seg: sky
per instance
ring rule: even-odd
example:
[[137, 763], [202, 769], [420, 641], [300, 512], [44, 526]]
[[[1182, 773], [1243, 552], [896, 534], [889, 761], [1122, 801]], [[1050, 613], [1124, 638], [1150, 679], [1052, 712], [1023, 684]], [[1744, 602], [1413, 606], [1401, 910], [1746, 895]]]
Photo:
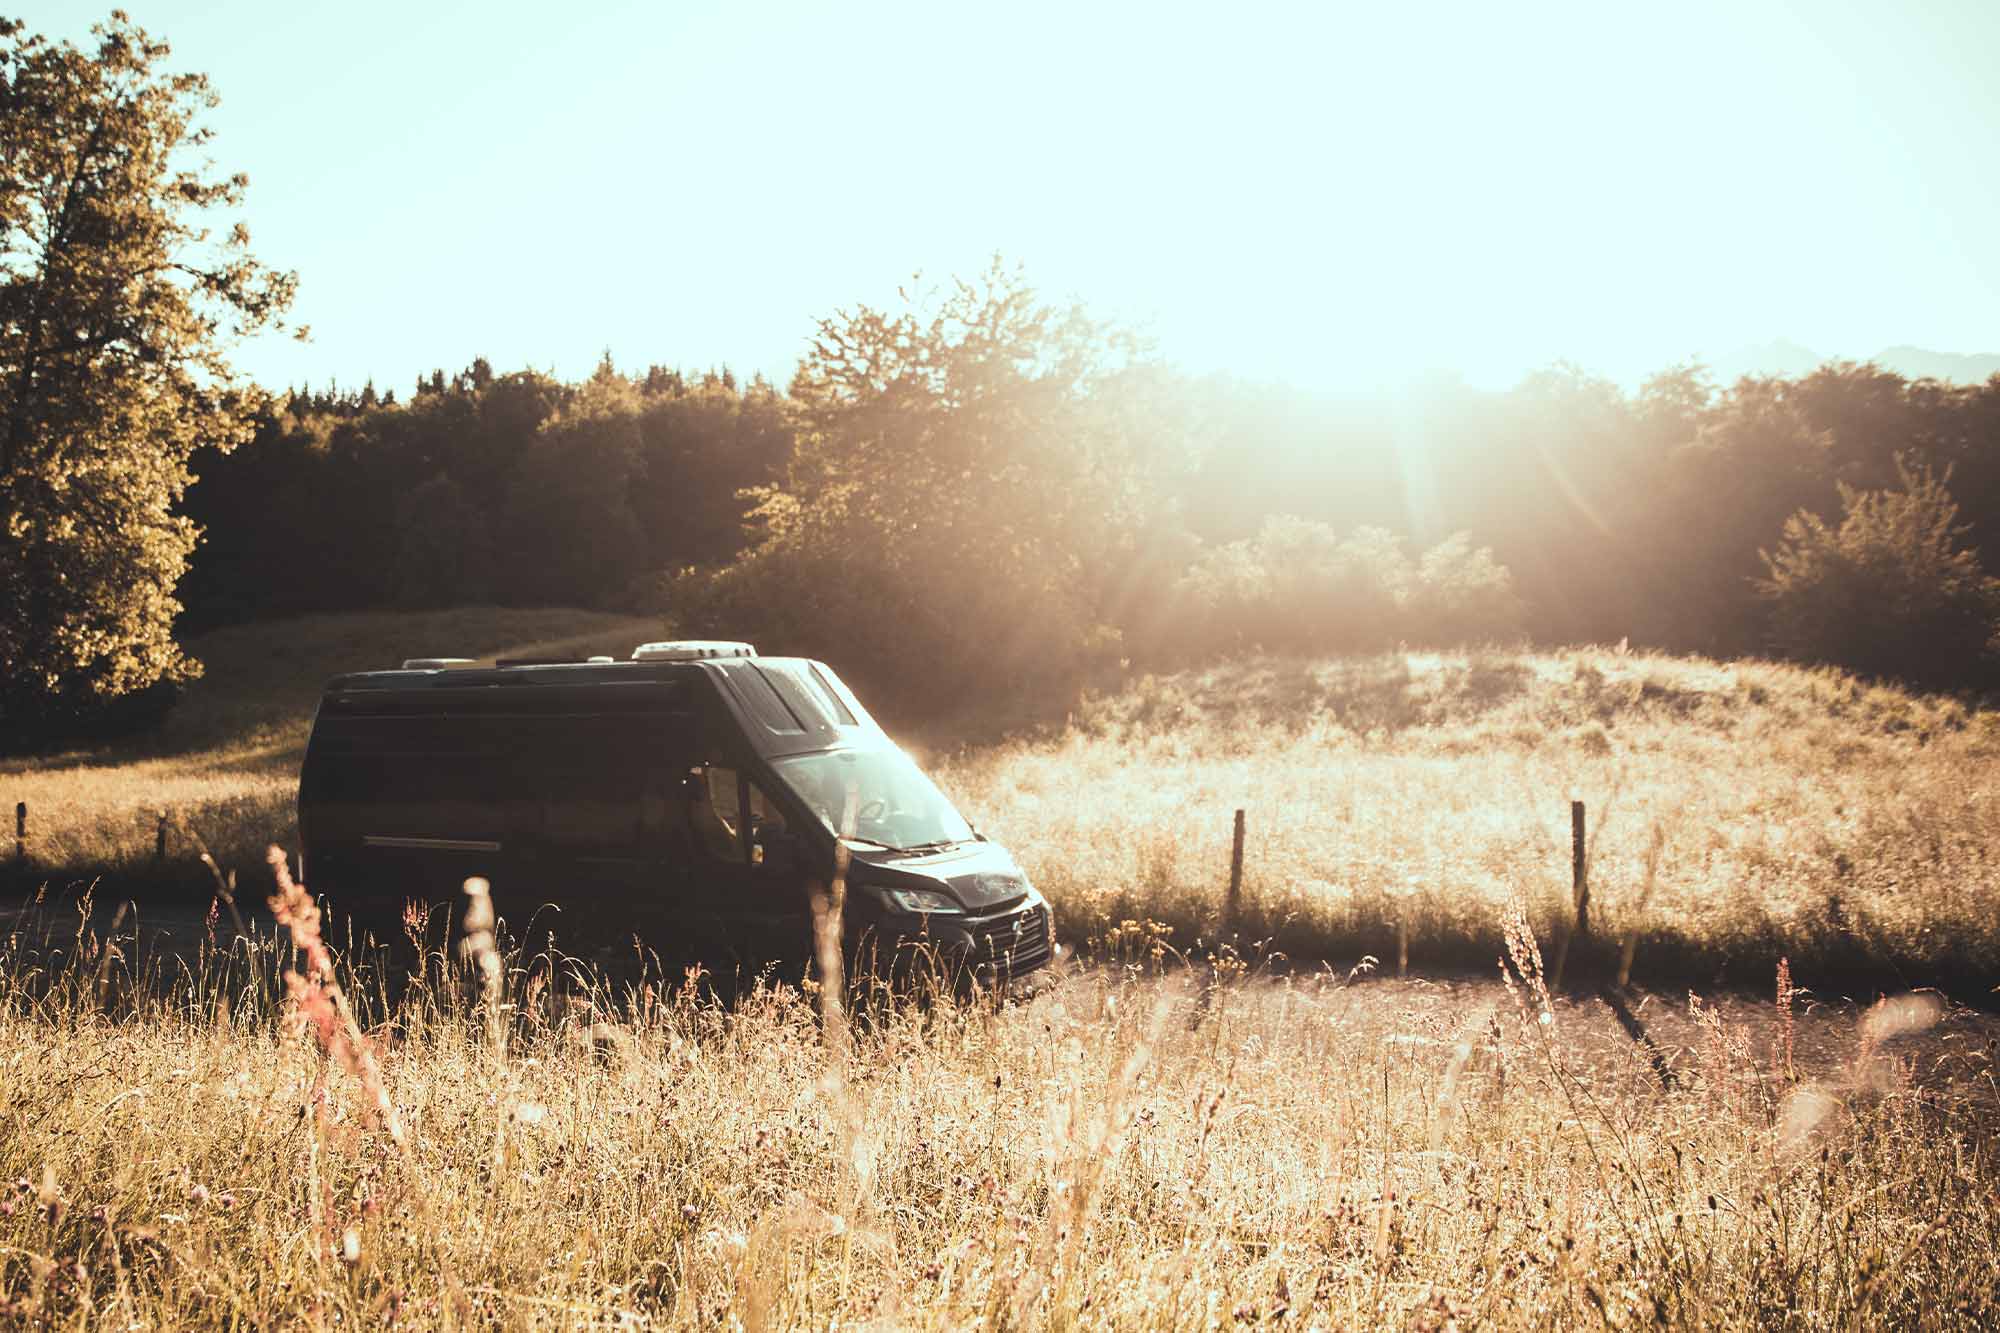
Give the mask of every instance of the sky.
[[[1629, 384], [1672, 363], [1790, 338], [1828, 356], [1867, 357], [1894, 343], [1965, 353], [2000, 351], [2000, 4], [1989, 0], [1732, 0], [1662, 3], [1138, 4], [618, 3], [271, 4], [268, 0], [123, 0], [135, 21], [173, 44], [172, 68], [206, 72], [224, 100], [210, 120], [216, 164], [251, 177], [245, 216], [260, 259], [301, 276], [295, 318], [314, 330], [310, 343], [264, 338], [238, 348], [236, 362], [267, 384], [396, 388], [473, 359], [581, 377], [609, 350], [618, 365], [728, 366], [786, 381], [819, 318], [1006, 257], [1041, 290], [1147, 332], [1183, 367], [1338, 391], [1448, 372], [1496, 388], [1560, 359]], [[33, 31], [81, 40], [110, 7], [64, 3], [17, 11]]]

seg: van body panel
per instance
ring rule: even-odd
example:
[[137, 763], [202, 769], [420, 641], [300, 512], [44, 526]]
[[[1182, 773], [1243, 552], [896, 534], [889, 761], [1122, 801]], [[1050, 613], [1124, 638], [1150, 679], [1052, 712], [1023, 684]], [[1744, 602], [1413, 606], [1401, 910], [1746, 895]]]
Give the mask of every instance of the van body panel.
[[[1048, 908], [1004, 848], [976, 836], [827, 665], [806, 659], [739, 656], [694, 660], [395, 670], [340, 675], [327, 682], [308, 743], [299, 792], [299, 824], [310, 885], [340, 908], [388, 926], [411, 902], [455, 905], [466, 877], [486, 877], [502, 916], [517, 927], [531, 917], [573, 941], [640, 942], [665, 957], [739, 975], [796, 967], [811, 954], [812, 893], [832, 879], [842, 818], [849, 820], [846, 935], [888, 953], [933, 948], [994, 981], [1038, 968], [1056, 954]], [[945, 830], [942, 845], [909, 843], [917, 829]], [[919, 901], [946, 910], [906, 912], [896, 902]]]

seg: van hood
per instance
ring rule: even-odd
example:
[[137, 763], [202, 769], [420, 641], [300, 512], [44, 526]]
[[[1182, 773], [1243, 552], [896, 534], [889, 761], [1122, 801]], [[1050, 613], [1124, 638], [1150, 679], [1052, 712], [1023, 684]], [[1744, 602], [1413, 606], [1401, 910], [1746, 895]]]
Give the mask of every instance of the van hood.
[[958, 902], [968, 913], [979, 914], [1003, 910], [1025, 899], [1032, 891], [1028, 880], [1009, 853], [998, 843], [971, 841], [934, 852], [904, 853], [872, 847], [852, 849], [849, 876], [853, 885], [940, 890]]

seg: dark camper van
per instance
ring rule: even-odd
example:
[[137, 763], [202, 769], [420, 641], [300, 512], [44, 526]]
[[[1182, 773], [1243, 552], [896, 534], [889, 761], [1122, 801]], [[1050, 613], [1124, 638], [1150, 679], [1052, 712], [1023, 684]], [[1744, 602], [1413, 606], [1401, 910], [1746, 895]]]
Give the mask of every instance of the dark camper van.
[[484, 669], [453, 659], [411, 659], [400, 669], [343, 675], [328, 682], [315, 718], [300, 780], [299, 821], [308, 886], [363, 922], [394, 923], [408, 902], [454, 902], [466, 877], [488, 878], [498, 912], [517, 929], [534, 918], [573, 944], [641, 941], [667, 959], [702, 964], [725, 981], [802, 964], [812, 949], [811, 885], [830, 883], [839, 843], [850, 852], [844, 933], [849, 950], [880, 965], [916, 947], [985, 984], [1012, 987], [1056, 954], [1050, 909], [1004, 848], [982, 837], [874, 721], [830, 667], [807, 659], [760, 657], [747, 643], [682, 642], [641, 645], [629, 661], [505, 661]]

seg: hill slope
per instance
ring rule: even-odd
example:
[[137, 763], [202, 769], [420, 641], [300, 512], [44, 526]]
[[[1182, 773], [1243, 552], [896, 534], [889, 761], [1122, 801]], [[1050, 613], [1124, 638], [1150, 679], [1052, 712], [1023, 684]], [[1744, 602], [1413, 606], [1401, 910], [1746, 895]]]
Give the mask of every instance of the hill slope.
[[1061, 733], [959, 756], [940, 767], [977, 822], [1014, 848], [1073, 933], [1102, 934], [1127, 918], [1164, 921], [1182, 946], [1219, 930], [1234, 808], [1248, 817], [1243, 934], [1302, 957], [1351, 962], [1365, 951], [1394, 964], [1401, 925], [1414, 966], [1460, 963], [1489, 968], [1501, 947], [1502, 907], [1517, 896], [1546, 940], [1571, 914], [1570, 800], [1587, 803], [1592, 921], [1605, 965], [1631, 940], [1641, 976], [1713, 978], [1720, 972], [1765, 986], [1780, 955], [1806, 976], [1851, 985], [1950, 981], [1983, 994], [2000, 968], [2000, 716], [1823, 672], [1758, 662], [1722, 663], [1585, 649], [1556, 653], [1409, 654], [1350, 661], [1255, 661], [1135, 682], [1121, 694], [1090, 701]]

